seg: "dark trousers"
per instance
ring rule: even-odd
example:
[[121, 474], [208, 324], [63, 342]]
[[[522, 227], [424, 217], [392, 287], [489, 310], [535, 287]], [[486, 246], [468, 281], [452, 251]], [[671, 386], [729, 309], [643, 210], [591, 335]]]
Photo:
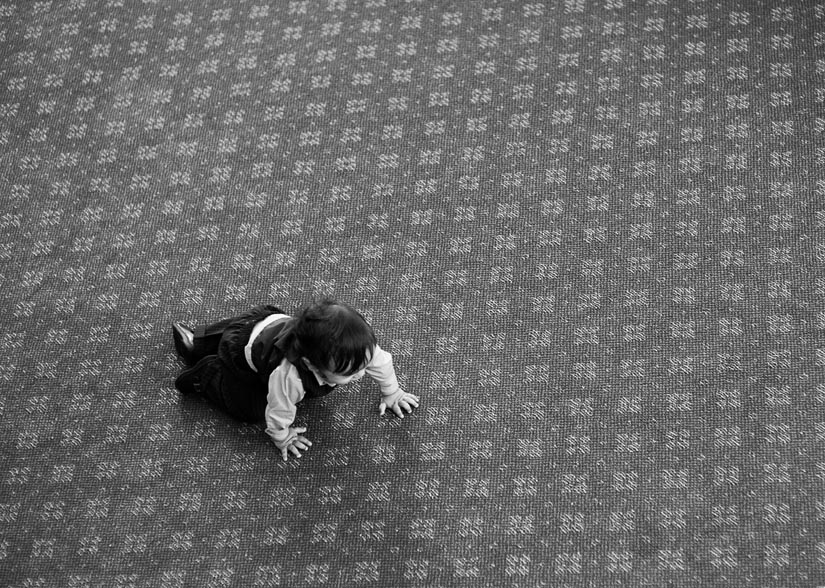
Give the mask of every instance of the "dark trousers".
[[267, 388], [265, 380], [250, 368], [243, 353], [255, 324], [272, 314], [284, 312], [276, 307], [267, 305], [257, 307], [241, 315], [194, 329], [193, 365], [181, 373], [175, 382], [176, 388], [183, 394], [194, 394], [205, 398], [222, 411], [237, 419], [248, 422], [263, 421], [266, 405]]
[[223, 320], [207, 325], [198, 327], [193, 330], [193, 348], [190, 358], [190, 362], [194, 364], [204, 357], [217, 354], [219, 349], [221, 339], [226, 331], [237, 324], [238, 317]]

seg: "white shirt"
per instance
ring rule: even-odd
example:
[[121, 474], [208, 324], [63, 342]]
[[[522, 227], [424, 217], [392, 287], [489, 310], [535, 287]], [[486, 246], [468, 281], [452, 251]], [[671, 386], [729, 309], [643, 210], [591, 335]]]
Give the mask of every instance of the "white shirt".
[[[281, 443], [289, 437], [289, 427], [294, 421], [297, 410], [296, 405], [305, 397], [305, 391], [297, 368], [285, 358], [281, 363], [270, 375], [268, 382], [267, 404], [265, 413], [266, 433], [275, 441]], [[376, 345], [369, 363], [365, 368], [365, 372], [379, 384], [383, 396], [387, 397], [400, 392], [391, 355]], [[257, 371], [253, 364], [251, 353], [252, 345], [265, 326], [288, 315], [275, 314], [268, 317], [254, 327], [245, 349], [246, 359], [253, 370]], [[320, 385], [330, 385], [313, 372]]]

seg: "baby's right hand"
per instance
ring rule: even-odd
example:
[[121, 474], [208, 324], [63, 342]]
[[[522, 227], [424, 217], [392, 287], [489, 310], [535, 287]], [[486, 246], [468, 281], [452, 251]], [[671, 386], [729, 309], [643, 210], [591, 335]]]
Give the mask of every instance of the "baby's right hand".
[[290, 453], [299, 458], [302, 456], [301, 451], [306, 451], [312, 446], [312, 442], [299, 434], [306, 432], [307, 428], [306, 427], [290, 428], [290, 435], [284, 445], [279, 447], [281, 450], [283, 460], [287, 462], [289, 453]]

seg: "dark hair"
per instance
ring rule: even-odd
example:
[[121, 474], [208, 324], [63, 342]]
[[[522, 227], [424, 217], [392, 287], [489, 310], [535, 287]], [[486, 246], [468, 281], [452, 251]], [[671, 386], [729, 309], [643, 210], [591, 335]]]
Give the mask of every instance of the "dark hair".
[[328, 370], [341, 375], [350, 375], [360, 370], [367, 363], [377, 343], [372, 329], [361, 314], [349, 305], [325, 298], [305, 308], [297, 314], [293, 330], [297, 352], [311, 362], [316, 368]]

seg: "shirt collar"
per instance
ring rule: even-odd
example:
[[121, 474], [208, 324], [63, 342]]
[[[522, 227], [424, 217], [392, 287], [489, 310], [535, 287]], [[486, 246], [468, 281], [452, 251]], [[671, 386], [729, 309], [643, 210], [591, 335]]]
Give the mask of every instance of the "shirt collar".
[[308, 368], [320, 386], [326, 386], [333, 387], [337, 386], [337, 384], [329, 382], [320, 377], [320, 375], [314, 370]]

